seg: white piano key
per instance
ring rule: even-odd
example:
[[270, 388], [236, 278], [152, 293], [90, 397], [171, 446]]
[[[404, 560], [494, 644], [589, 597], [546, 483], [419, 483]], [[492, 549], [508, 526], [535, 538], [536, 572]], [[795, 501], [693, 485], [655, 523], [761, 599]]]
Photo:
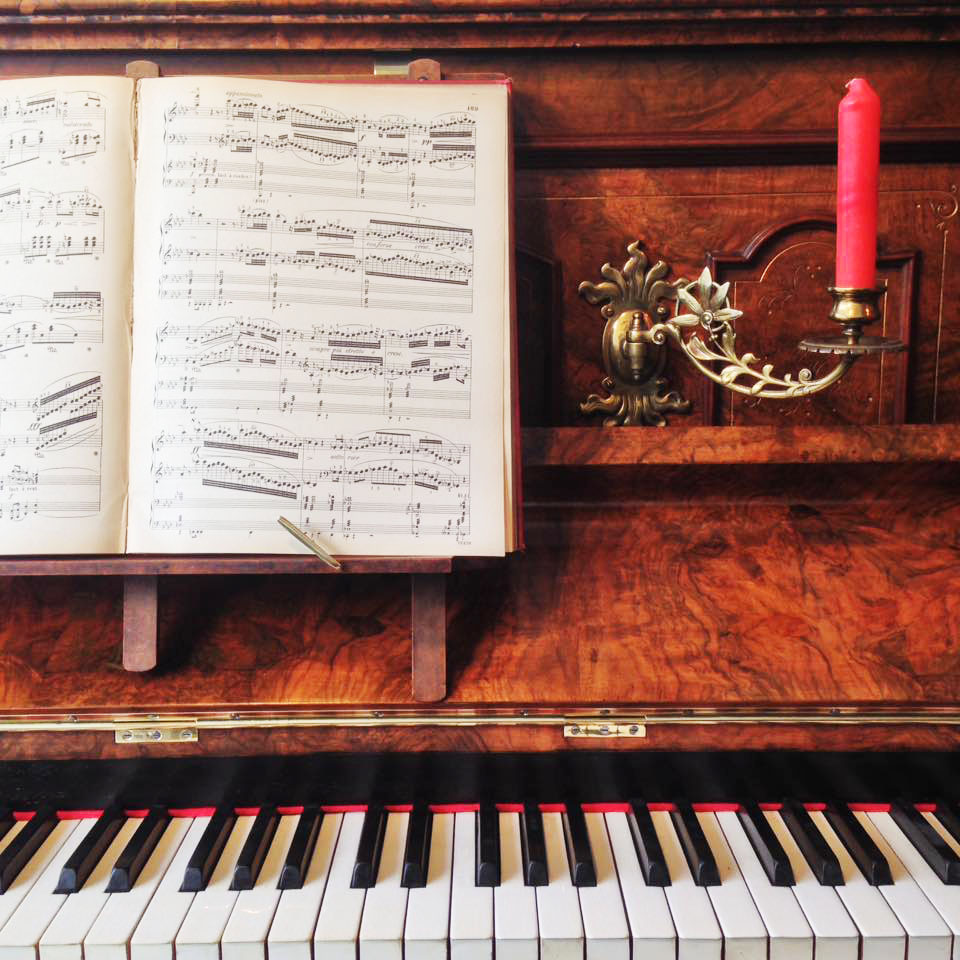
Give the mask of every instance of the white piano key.
[[794, 894], [814, 934], [814, 954], [817, 960], [858, 960], [859, 948], [859, 937], [857, 929], [834, 888], [820, 884], [778, 811], [766, 811], [765, 816], [788, 858], [795, 878]]
[[324, 816], [310, 861], [307, 875], [301, 888], [283, 890], [267, 940], [268, 954], [272, 960], [311, 960], [311, 943], [318, 918], [343, 817], [342, 814], [331, 813]]
[[844, 885], [834, 888], [861, 934], [861, 960], [904, 960], [906, 949], [906, 937], [903, 929], [881, 893], [880, 888], [870, 885], [859, 869], [822, 812], [811, 811], [811, 820], [824, 836], [840, 864]]
[[239, 894], [221, 938], [221, 960], [266, 960], [266, 941], [281, 894], [278, 885], [285, 857], [300, 817], [298, 814], [281, 816], [254, 887]]
[[768, 944], [767, 931], [755, 906], [749, 890], [725, 837], [715, 814], [711, 812], [696, 813], [717, 865], [721, 885], [706, 888], [712, 904], [724, 938], [724, 960], [766, 960]]
[[[870, 813], [869, 816], [914, 880], [953, 932], [952, 954], [954, 960], [960, 960], [960, 886], [944, 884], [888, 813]], [[936, 830], [939, 826], [931, 814], [925, 814]]]
[[935, 813], [927, 812], [923, 812], [922, 815], [940, 835], [951, 848], [956, 855], [960, 856], [960, 843], [939, 820]]
[[[446, 960], [448, 933], [450, 929], [451, 899], [451, 878], [454, 836], [454, 813], [432, 815], [430, 848], [426, 883], [424, 887], [409, 889], [404, 934], [404, 960]], [[471, 819], [474, 814], [463, 815]]]
[[142, 821], [136, 818], [127, 818], [80, 890], [68, 896], [40, 939], [39, 946], [40, 960], [83, 960], [82, 942], [111, 896], [105, 889], [114, 863]]
[[867, 813], [857, 811], [855, 815], [889, 863], [894, 884], [878, 887], [907, 934], [907, 954], [910, 960], [947, 960], [951, 952], [951, 935], [949, 929], [919, 888]]
[[630, 944], [629, 931], [603, 814], [595, 812], [587, 812], [584, 816], [593, 856], [597, 882], [595, 887], [577, 887], [579, 898], [586, 945], [586, 960], [630, 960]]
[[127, 960], [129, 943], [142, 917], [193, 822], [192, 818], [178, 818], [171, 820], [129, 893], [112, 894], [83, 941], [84, 960]]
[[561, 813], [556, 812], [542, 813], [548, 872], [548, 885], [536, 887], [537, 909], [541, 948], [541, 960], [582, 960], [584, 949], [584, 933], [577, 890], [572, 883], [566, 852]]
[[632, 940], [632, 955], [639, 960], [674, 960], [677, 952], [677, 936], [663, 888], [646, 886], [626, 813], [606, 813], [605, 818]]
[[343, 817], [314, 935], [314, 955], [317, 960], [356, 960], [358, 938], [367, 889], [352, 889], [350, 885], [365, 814], [361, 812], [347, 812]]
[[219, 960], [220, 940], [240, 892], [230, 890], [234, 869], [245, 841], [256, 818], [250, 814], [238, 817], [206, 888], [196, 893], [175, 940], [175, 953], [178, 960]]
[[359, 960], [403, 960], [403, 937], [408, 890], [401, 885], [403, 859], [409, 814], [404, 812], [392, 812], [388, 814], [379, 869], [375, 885], [367, 891], [360, 928], [359, 943]]
[[501, 884], [493, 889], [495, 949], [496, 960], [538, 960], [539, 950], [539, 934], [535, 888], [526, 886], [524, 882], [520, 834], [519, 813], [502, 811], [499, 815]]
[[457, 812], [454, 821], [450, 921], [450, 960], [489, 960], [493, 952], [494, 925], [493, 920], [493, 888], [476, 886], [476, 846], [477, 814], [472, 812]]
[[7, 891], [0, 896], [0, 928], [7, 922], [44, 872], [52, 859], [64, 845], [76, 828], [78, 821], [69, 820], [58, 823], [29, 861], [23, 868]]
[[150, 901], [134, 931], [130, 944], [130, 960], [173, 960], [175, 938], [192, 904], [195, 893], [180, 891], [186, 867], [211, 818], [208, 814], [193, 819], [173, 859], [163, 874], [154, 896]]
[[56, 853], [11, 917], [0, 931], [0, 959], [5, 960], [35, 960], [39, 941], [43, 933], [65, 901], [67, 895], [54, 893], [62, 866], [96, 822], [96, 817], [73, 821], [76, 825], [69, 837]]
[[668, 811], [652, 810], [651, 818], [662, 848], [671, 883], [664, 891], [671, 912], [677, 935], [678, 960], [720, 960], [722, 952], [722, 934], [706, 889], [695, 884]]
[[768, 933], [770, 946], [769, 951], [770, 960], [813, 960], [813, 934], [791, 889], [787, 887], [774, 887], [770, 882], [735, 812], [718, 812], [716, 816], [752, 895]]

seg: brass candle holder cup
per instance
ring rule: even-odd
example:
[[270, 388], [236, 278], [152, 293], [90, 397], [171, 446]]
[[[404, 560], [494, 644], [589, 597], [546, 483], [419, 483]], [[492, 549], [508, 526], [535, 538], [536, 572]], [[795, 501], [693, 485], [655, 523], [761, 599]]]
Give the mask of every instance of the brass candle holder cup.
[[806, 336], [798, 345], [804, 351], [839, 355], [837, 366], [816, 380], [809, 369], [801, 369], [797, 375], [775, 376], [771, 363], [761, 363], [753, 353], [737, 354], [733, 322], [743, 314], [729, 305], [729, 283], [717, 284], [706, 267], [694, 282], [681, 278], [667, 283], [668, 265], [660, 260], [648, 269], [648, 259], [636, 242], [626, 248], [631, 257], [620, 271], [606, 263], [601, 269], [603, 283], [581, 282], [579, 292], [590, 304], [602, 304], [601, 313], [606, 319], [602, 342], [605, 395], [592, 394], [580, 406], [583, 413], [605, 412], [604, 425], [666, 425], [665, 413], [689, 413], [692, 404], [667, 388], [663, 374], [668, 342], [672, 341], [706, 378], [733, 392], [772, 399], [792, 399], [817, 393], [838, 382], [861, 356], [905, 350], [901, 341], [862, 334], [864, 326], [880, 318], [880, 289], [829, 288], [835, 302], [829, 316], [843, 325], [840, 336]]

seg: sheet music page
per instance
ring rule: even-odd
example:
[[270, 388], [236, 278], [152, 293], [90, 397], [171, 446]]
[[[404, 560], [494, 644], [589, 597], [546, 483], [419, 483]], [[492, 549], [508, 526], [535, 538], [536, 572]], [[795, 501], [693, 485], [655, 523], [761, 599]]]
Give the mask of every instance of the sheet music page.
[[504, 552], [504, 389], [507, 93], [503, 85], [316, 84], [196, 77], [141, 81], [139, 106], [131, 496], [128, 550], [155, 552], [304, 552], [276, 521], [283, 515], [336, 554], [498, 555]]
[[124, 550], [133, 221], [133, 81], [124, 78], [61, 77], [0, 81], [0, 554], [110, 553]]

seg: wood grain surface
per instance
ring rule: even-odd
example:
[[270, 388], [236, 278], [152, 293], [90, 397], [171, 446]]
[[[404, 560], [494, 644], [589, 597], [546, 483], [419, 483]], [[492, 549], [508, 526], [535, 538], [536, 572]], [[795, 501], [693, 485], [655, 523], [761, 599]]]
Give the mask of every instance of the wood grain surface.
[[[440, 59], [445, 75], [502, 72], [513, 78], [516, 157], [516, 230], [527, 551], [483, 568], [459, 563], [447, 580], [447, 705], [714, 707], [762, 709], [861, 705], [874, 709], [960, 708], [960, 272], [957, 268], [960, 124], [951, 105], [960, 100], [960, 10], [955, 3], [657, 3], [629, 0], [436, 0], [420, 2], [169, 0], [0, 0], [1, 76], [121, 73], [129, 59], [153, 59], [164, 74], [372, 75], [375, 62], [411, 50]], [[160, 579], [158, 667], [138, 675], [122, 669], [122, 581], [116, 576], [14, 576], [18, 568], [0, 560], [0, 717], [37, 711], [208, 711], [415, 704], [410, 691], [410, 578], [385, 571], [318, 579], [293, 562], [272, 562], [270, 575], [221, 575], [215, 559], [204, 569], [173, 563]], [[665, 375], [695, 406], [663, 430], [603, 430], [578, 407], [600, 384], [602, 316], [576, 294], [580, 280], [597, 280], [604, 261], [620, 267], [633, 240], [690, 279], [711, 259], [745, 311], [738, 348], [764, 354], [780, 373], [810, 364], [793, 346], [804, 333], [828, 330], [826, 288], [832, 277], [836, 107], [846, 79], [868, 76], [884, 104], [879, 246], [888, 332], [910, 341], [905, 358], [865, 359], [830, 394], [780, 405], [722, 397], [674, 351]], [[577, 750], [557, 729], [204, 731], [200, 744], [151, 746], [150, 753], [277, 753], [327, 749]], [[956, 728], [939, 726], [665, 726], [615, 748], [956, 748]], [[0, 735], [1, 757], [134, 755], [104, 733]], [[149, 575], [164, 561], [149, 561], [129, 572]]]

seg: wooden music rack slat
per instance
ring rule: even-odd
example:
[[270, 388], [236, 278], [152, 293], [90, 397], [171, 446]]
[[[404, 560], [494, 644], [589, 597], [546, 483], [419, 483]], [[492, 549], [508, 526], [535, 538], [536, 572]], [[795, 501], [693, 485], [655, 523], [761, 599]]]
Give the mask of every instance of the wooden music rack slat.
[[412, 688], [414, 700], [425, 702], [441, 701], [446, 694], [446, 577], [454, 566], [450, 557], [381, 557], [359, 556], [338, 557], [342, 570], [333, 570], [314, 556], [280, 555], [210, 556], [129, 555], [112, 556], [17, 557], [0, 559], [0, 576], [118, 576], [123, 578], [123, 668], [139, 672], [152, 670], [158, 663], [158, 580], [165, 575], [192, 575], [293, 574], [303, 575], [402, 574], [410, 577], [411, 607]]

